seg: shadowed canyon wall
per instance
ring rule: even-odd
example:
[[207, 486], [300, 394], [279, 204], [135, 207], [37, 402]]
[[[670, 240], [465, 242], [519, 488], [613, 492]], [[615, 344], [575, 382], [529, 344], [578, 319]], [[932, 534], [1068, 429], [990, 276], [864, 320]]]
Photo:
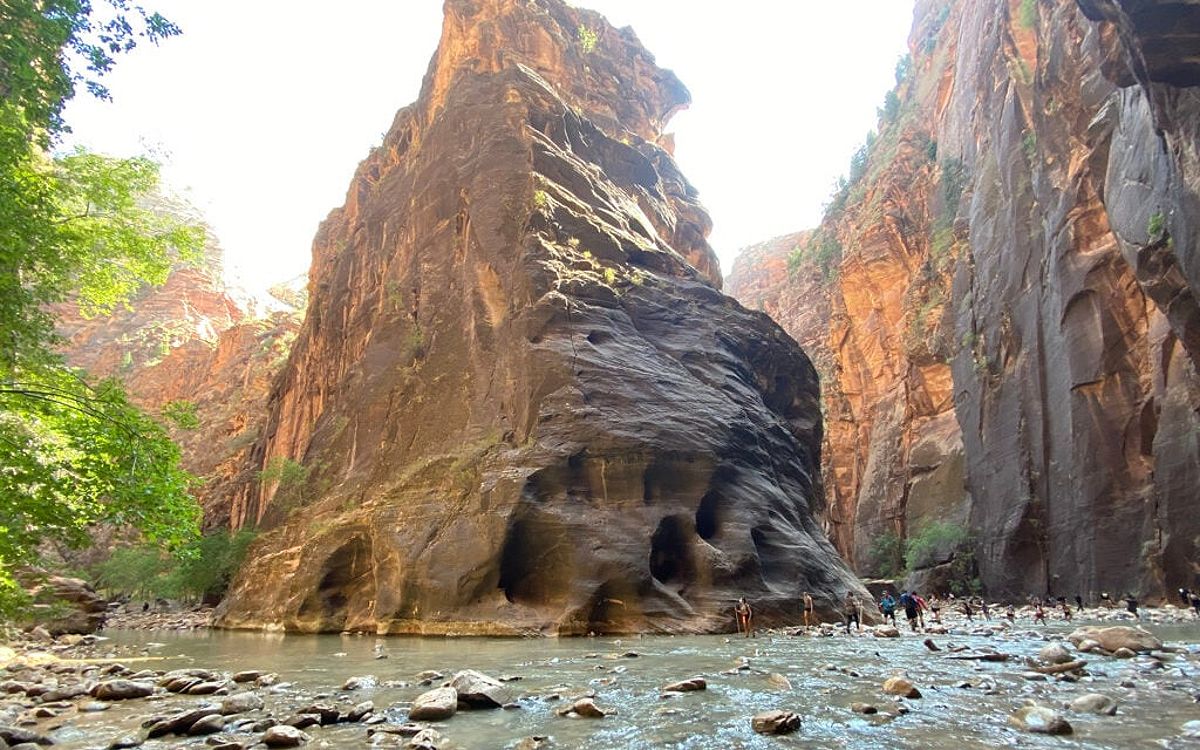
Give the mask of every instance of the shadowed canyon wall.
[[826, 602], [862, 589], [821, 531], [820, 432], [817, 373], [803, 353], [770, 318], [721, 295], [717, 260], [705, 240], [711, 221], [674, 163], [663, 125], [690, 97], [675, 75], [656, 66], [630, 29], [613, 29], [600, 15], [553, 0], [448, 0], [442, 37], [417, 102], [399, 112], [384, 140], [357, 169], [344, 206], [331, 212], [314, 241], [308, 314], [284, 372], [271, 392], [269, 422], [252, 458], [269, 480], [247, 485], [231, 507], [231, 520], [263, 529], [217, 617], [222, 626], [391, 633], [680, 632], [732, 630], [731, 605], [741, 593], [753, 599], [764, 620], [793, 615], [804, 587]]
[[1195, 488], [1200, 487], [1198, 336], [1200, 139], [1200, 22], [1193, 3], [1102, 0], [921, 0], [897, 88], [881, 110], [880, 130], [852, 165], [850, 180], [810, 239], [785, 238], [742, 255], [728, 285], [747, 306], [767, 310], [799, 341], [821, 341], [808, 349], [821, 369], [826, 420], [825, 468], [830, 536], [861, 574], [878, 574], [893, 566], [879, 540], [910, 537], [936, 522], [970, 529], [973, 539], [945, 543], [921, 562], [921, 584], [941, 586], [951, 559], [973, 553], [984, 587], [992, 593], [1095, 594], [1103, 590], [1161, 595], [1166, 588], [1196, 584], [1200, 519]]

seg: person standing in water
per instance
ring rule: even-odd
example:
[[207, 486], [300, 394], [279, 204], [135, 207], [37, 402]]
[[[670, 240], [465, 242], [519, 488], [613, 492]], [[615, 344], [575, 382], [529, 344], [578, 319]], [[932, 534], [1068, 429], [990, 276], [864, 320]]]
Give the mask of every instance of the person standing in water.
[[850, 624], [852, 620], [855, 624], [857, 629], [861, 634], [861, 616], [858, 602], [849, 591], [846, 595], [843, 606], [843, 612], [847, 636], [850, 634]]
[[735, 607], [735, 613], [737, 620], [739, 632], [744, 633], [745, 637], [749, 638], [753, 633], [753, 628], [752, 624], [753, 614], [752, 608], [744, 597], [740, 597]]
[[804, 627], [810, 627], [810, 620], [815, 620], [814, 609], [814, 602], [809, 592], [805, 591], [802, 596], [803, 608], [803, 613]]
[[1035, 599], [1034, 604], [1034, 609], [1033, 624], [1037, 624], [1039, 620], [1041, 621], [1044, 626], [1048, 624], [1041, 599]]
[[1077, 594], [1075, 597], [1075, 601], [1077, 605], [1077, 611], [1081, 613], [1084, 611], [1084, 607], [1083, 600], [1081, 595]]
[[1192, 606], [1197, 617], [1200, 618], [1200, 593], [1194, 592], [1190, 592], [1190, 602]]
[[914, 591], [910, 592], [917, 607], [919, 627], [923, 629], [925, 628], [925, 613], [928, 609], [928, 605], [925, 599], [918, 594], [920, 593]]
[[1140, 615], [1138, 611], [1138, 602], [1132, 593], [1127, 593], [1124, 599], [1126, 603], [1126, 610], [1133, 615], [1135, 619], [1140, 620]]
[[895, 610], [897, 605], [890, 591], [885, 591], [879, 605], [885, 621], [890, 620], [893, 626], [896, 626]]
[[904, 608], [905, 612], [906, 618], [913, 632], [917, 632], [917, 625], [918, 611], [916, 602], [911, 592], [906, 591], [899, 597], [899, 604]]

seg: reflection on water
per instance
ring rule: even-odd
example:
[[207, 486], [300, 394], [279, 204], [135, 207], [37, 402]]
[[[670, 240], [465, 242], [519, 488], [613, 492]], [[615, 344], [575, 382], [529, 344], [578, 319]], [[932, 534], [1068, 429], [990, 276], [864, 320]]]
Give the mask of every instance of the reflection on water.
[[[751, 640], [718, 636], [523, 640], [402, 638], [384, 640], [390, 659], [374, 659], [375, 637], [265, 634], [214, 631], [191, 633], [109, 632], [118, 653], [142, 652], [162, 658], [146, 664], [156, 669], [197, 666], [228, 671], [255, 669], [277, 672], [293, 688], [267, 697], [269, 709], [281, 717], [317, 693], [350, 703], [371, 699], [380, 710], [409, 700], [427, 689], [416, 685], [383, 686], [346, 693], [339, 688], [351, 676], [374, 675], [378, 681], [409, 681], [422, 670], [454, 671], [465, 668], [522, 678], [510, 684], [520, 697], [518, 710], [462, 712], [438, 728], [458, 748], [505, 748], [532, 734], [551, 735], [562, 748], [706, 748], [844, 747], [867, 748], [1054, 747], [1160, 747], [1178, 741], [1180, 724], [1200, 716], [1193, 698], [1200, 669], [1196, 653], [1182, 656], [1165, 669], [1151, 669], [1147, 662], [1085, 657], [1094, 676], [1073, 684], [1026, 681], [1021, 658], [998, 664], [954, 661], [927, 651], [917, 636], [898, 639], [762, 636]], [[1006, 724], [1009, 712], [1031, 698], [1054, 707], [1088, 692], [1105, 692], [1121, 701], [1118, 717], [1067, 715], [1077, 733], [1069, 740], [1021, 733]], [[198, 700], [173, 696], [160, 703], [134, 702], [97, 715], [75, 715], [54, 735], [67, 749], [95, 747], [137, 729], [146, 716]], [[873, 703], [883, 711], [895, 711], [895, 703], [879, 690], [883, 680], [895, 669], [905, 669], [926, 697], [904, 702], [911, 712], [894, 717], [856, 715], [848, 708], [855, 701]], [[789, 738], [759, 737], [749, 729], [749, 716], [770, 707], [795, 710], [805, 718], [801, 731]], [[938, 642], [990, 647], [1019, 656], [1034, 655], [1045, 642], [1032, 637], [935, 636]], [[566, 699], [594, 689], [598, 706], [617, 709], [617, 715], [598, 720], [557, 717], [555, 711]], [[370, 747], [364, 726], [313, 729], [313, 747]], [[697, 674], [708, 678], [708, 691], [662, 698], [659, 687]], [[1175, 626], [1153, 629], [1163, 640], [1196, 642], [1200, 628]], [[777, 689], [767, 677], [774, 672], [787, 677], [791, 690]], [[721, 674], [745, 658], [753, 669], [732, 675]], [[397, 723], [405, 718], [402, 705], [386, 712]], [[176, 741], [146, 743], [145, 748], [180, 746]]]

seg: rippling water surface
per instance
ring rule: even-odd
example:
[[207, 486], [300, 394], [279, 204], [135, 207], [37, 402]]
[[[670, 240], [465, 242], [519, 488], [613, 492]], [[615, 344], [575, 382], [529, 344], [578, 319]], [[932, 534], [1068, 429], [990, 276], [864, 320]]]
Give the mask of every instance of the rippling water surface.
[[[893, 639], [767, 635], [751, 639], [718, 636], [568, 639], [391, 638], [383, 641], [390, 659], [374, 659], [374, 637], [281, 635], [216, 631], [189, 633], [108, 632], [118, 654], [143, 653], [154, 660], [126, 663], [137, 668], [169, 669], [192, 666], [229, 671], [256, 669], [275, 672], [293, 687], [278, 692], [260, 691], [280, 718], [316, 693], [347, 704], [369, 699], [395, 723], [405, 720], [405, 704], [427, 688], [415, 684], [414, 676], [425, 669], [451, 673], [469, 667], [496, 676], [519, 676], [511, 685], [519, 699], [519, 710], [465, 711], [437, 726], [452, 746], [462, 748], [505, 748], [530, 735], [550, 735], [560, 748], [714, 748], [837, 747], [870, 748], [1057, 747], [1096, 748], [1181, 747], [1180, 725], [1200, 716], [1193, 694], [1200, 691], [1200, 653], [1181, 655], [1166, 669], [1151, 669], [1148, 661], [1085, 656], [1094, 676], [1075, 683], [1025, 681], [1021, 658], [998, 664], [951, 661], [945, 653], [930, 653], [914, 635]], [[172, 696], [160, 702], [135, 701], [98, 714], [72, 714], [53, 735], [65, 749], [102, 747], [117, 737], [136, 731], [146, 716], [197, 702], [198, 698]], [[1006, 716], [1029, 699], [1055, 706], [1087, 692], [1104, 692], [1121, 702], [1116, 718], [1065, 713], [1076, 730], [1072, 738], [1043, 737], [1010, 728]], [[902, 703], [911, 711], [894, 717], [858, 715], [849, 709], [854, 701], [873, 703], [884, 713], [898, 706], [879, 686], [895, 670], [904, 670], [925, 695]], [[1021, 657], [1035, 654], [1045, 642], [1032, 633], [1021, 636], [932, 636], [939, 643], [989, 647]], [[788, 737], [762, 737], [751, 732], [748, 718], [757, 711], [774, 708], [794, 710], [804, 718], [800, 732]], [[364, 725], [307, 729], [315, 739], [307, 747], [371, 747]], [[562, 718], [554, 710], [592, 689], [598, 705], [617, 713], [604, 719]], [[708, 679], [708, 691], [662, 698], [660, 687], [697, 674]], [[1200, 626], [1151, 627], [1164, 640], [1175, 644], [1200, 642]], [[364, 675], [413, 684], [345, 692], [339, 689], [348, 677]], [[203, 739], [147, 742], [145, 748], [203, 746]], [[721, 673], [747, 658], [752, 670], [730, 675]], [[786, 676], [792, 689], [780, 689], [770, 674]], [[1121, 680], [1133, 680], [1133, 687], [1119, 687]], [[984, 694], [990, 681], [997, 694]]]

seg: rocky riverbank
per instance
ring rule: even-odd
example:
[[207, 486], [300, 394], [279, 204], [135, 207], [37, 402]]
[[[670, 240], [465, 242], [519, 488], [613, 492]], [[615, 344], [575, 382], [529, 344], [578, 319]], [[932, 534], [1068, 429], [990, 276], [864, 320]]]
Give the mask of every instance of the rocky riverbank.
[[[344, 747], [574, 747], [590, 741], [606, 747], [671, 746], [689, 736], [710, 736], [730, 747], [766, 747], [762, 733], [792, 733], [818, 743], [831, 728], [853, 735], [887, 731], [933, 748], [942, 734], [964, 744], [964, 716], [981, 732], [1010, 732], [1025, 745], [1046, 734], [1075, 733], [1097, 746], [1123, 746], [1129, 738], [1159, 739], [1169, 744], [1200, 736], [1200, 725], [1186, 720], [1200, 694], [1200, 649], [1190, 638], [1174, 643], [1155, 632], [1179, 632], [1194, 615], [1171, 606], [1145, 612], [1142, 631], [1117, 611], [1087, 610], [1068, 627], [1061, 621], [1036, 630], [1023, 610], [1014, 625], [1003, 618], [971, 623], [954, 611], [919, 632], [883, 625], [847, 633], [841, 624], [765, 632], [756, 637], [683, 638], [528, 640], [371, 639], [358, 636], [271, 636], [199, 631], [164, 631], [161, 642], [150, 632], [111, 631], [112, 638], [69, 635], [47, 641], [26, 635], [11, 642], [0, 664], [0, 735], [9, 745], [52, 742], [64, 748], [197, 746], [199, 739], [224, 750], [302, 745]], [[211, 649], [222, 638], [239, 639], [223, 656]], [[273, 656], [252, 646], [278, 643]]]

